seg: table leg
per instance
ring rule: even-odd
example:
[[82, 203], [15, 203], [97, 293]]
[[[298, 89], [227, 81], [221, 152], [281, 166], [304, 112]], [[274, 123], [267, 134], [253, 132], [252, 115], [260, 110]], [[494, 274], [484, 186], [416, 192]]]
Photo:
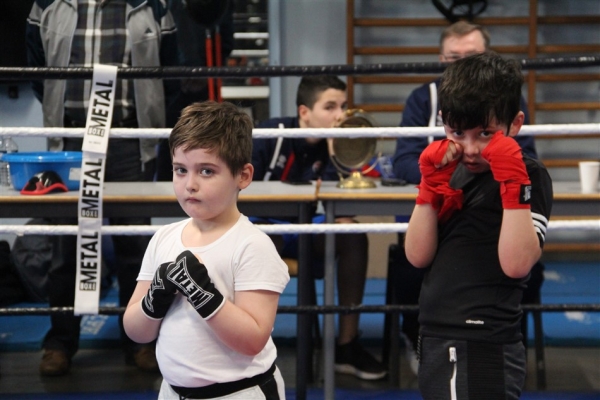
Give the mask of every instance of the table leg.
[[[324, 398], [329, 400], [334, 399], [335, 393], [335, 373], [334, 369], [335, 357], [335, 314], [324, 314], [324, 339], [323, 343], [324, 353]], [[334, 305], [335, 301], [335, 235], [331, 233], [327, 233], [325, 240], [325, 260], [324, 283], [324, 305]], [[334, 219], [333, 201], [326, 203], [326, 223], [334, 223]]]
[[[311, 337], [312, 333], [311, 328], [312, 315], [307, 313], [299, 313], [297, 316], [297, 340], [296, 363], [296, 399], [301, 400], [305, 400], [307, 395], [307, 382], [309, 374], [312, 372], [311, 364], [313, 355], [311, 349]], [[301, 234], [298, 240], [298, 295], [297, 302], [298, 306], [302, 306], [309, 305], [311, 301], [311, 294], [310, 247], [310, 236], [305, 234]], [[299, 223], [310, 223], [310, 206], [304, 203], [300, 205], [299, 218]]]

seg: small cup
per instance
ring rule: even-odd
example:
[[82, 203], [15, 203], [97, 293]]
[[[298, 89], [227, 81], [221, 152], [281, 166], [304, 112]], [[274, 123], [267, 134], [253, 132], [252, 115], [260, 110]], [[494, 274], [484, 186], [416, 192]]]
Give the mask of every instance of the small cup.
[[579, 163], [580, 180], [581, 186], [581, 192], [585, 194], [594, 193], [598, 193], [598, 183], [600, 172], [600, 161], [586, 161]]

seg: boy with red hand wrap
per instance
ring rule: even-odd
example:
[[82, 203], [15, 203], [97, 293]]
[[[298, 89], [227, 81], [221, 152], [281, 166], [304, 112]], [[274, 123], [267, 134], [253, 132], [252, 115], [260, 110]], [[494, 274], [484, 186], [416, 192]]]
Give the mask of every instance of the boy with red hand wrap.
[[457, 166], [459, 161], [457, 145], [448, 139], [444, 139], [432, 143], [424, 150], [419, 159], [419, 166], [422, 176], [420, 184], [417, 186], [419, 193], [415, 204], [430, 204], [438, 213], [439, 222], [443, 222], [447, 221], [453, 212], [462, 208], [463, 199], [462, 190], [458, 190], [454, 189], [449, 186], [449, 181]]
[[513, 138], [505, 136], [502, 131], [497, 131], [490, 142], [482, 152], [482, 157], [489, 162], [491, 171], [496, 181], [500, 183], [500, 190], [502, 201], [503, 209], [529, 209], [531, 197], [531, 183], [523, 160], [521, 148]]
[[540, 259], [552, 205], [552, 183], [546, 168], [538, 161], [523, 155], [514, 137], [519, 133], [525, 116], [519, 108], [523, 79], [518, 62], [504, 59], [496, 53], [489, 52], [464, 58], [450, 64], [443, 73], [438, 96], [446, 140], [429, 145], [420, 156], [421, 181], [417, 200], [406, 231], [404, 247], [409, 264], [424, 271], [419, 300], [419, 389], [423, 400], [446, 399], [453, 392], [461, 400], [497, 399], [518, 400], [525, 382], [526, 360], [521, 330], [523, 289], [530, 278], [532, 268]]

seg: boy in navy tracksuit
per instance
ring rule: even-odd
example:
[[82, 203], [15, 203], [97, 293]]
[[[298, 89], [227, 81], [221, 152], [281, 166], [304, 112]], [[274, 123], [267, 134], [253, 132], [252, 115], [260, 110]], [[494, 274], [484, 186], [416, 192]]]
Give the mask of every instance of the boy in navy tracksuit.
[[[253, 152], [254, 180], [308, 181], [320, 179], [325, 180], [339, 180], [339, 176], [329, 156], [326, 139], [320, 138], [303, 138], [295, 139], [279, 137], [275, 139], [254, 139]], [[330, 128], [338, 125], [345, 114], [347, 105], [346, 84], [335, 76], [307, 76], [302, 78], [297, 91], [297, 117], [276, 118], [263, 122], [258, 128]], [[345, 306], [357, 305], [362, 303], [366, 280], [368, 259], [368, 240], [366, 234], [336, 234], [336, 256], [338, 268], [337, 281], [339, 304]], [[372, 380], [383, 378], [387, 373], [383, 365], [360, 345], [358, 339], [359, 314], [340, 314], [335, 360], [336, 372], [352, 374], [361, 379]], [[271, 236], [283, 257], [297, 257], [297, 235]], [[313, 258], [322, 262], [324, 254], [324, 235], [313, 235], [311, 247]], [[352, 217], [336, 218], [337, 223], [355, 223]], [[324, 215], [316, 215], [312, 223], [324, 222]], [[268, 223], [278, 223], [271, 218]]]

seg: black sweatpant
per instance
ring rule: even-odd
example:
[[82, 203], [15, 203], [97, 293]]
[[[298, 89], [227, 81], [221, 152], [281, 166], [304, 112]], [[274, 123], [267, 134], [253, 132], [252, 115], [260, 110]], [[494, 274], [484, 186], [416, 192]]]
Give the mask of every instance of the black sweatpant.
[[498, 400], [519, 399], [525, 380], [526, 369], [525, 352], [522, 342], [511, 344], [500, 344], [422, 337], [420, 345], [419, 388], [424, 400], [482, 400]]

